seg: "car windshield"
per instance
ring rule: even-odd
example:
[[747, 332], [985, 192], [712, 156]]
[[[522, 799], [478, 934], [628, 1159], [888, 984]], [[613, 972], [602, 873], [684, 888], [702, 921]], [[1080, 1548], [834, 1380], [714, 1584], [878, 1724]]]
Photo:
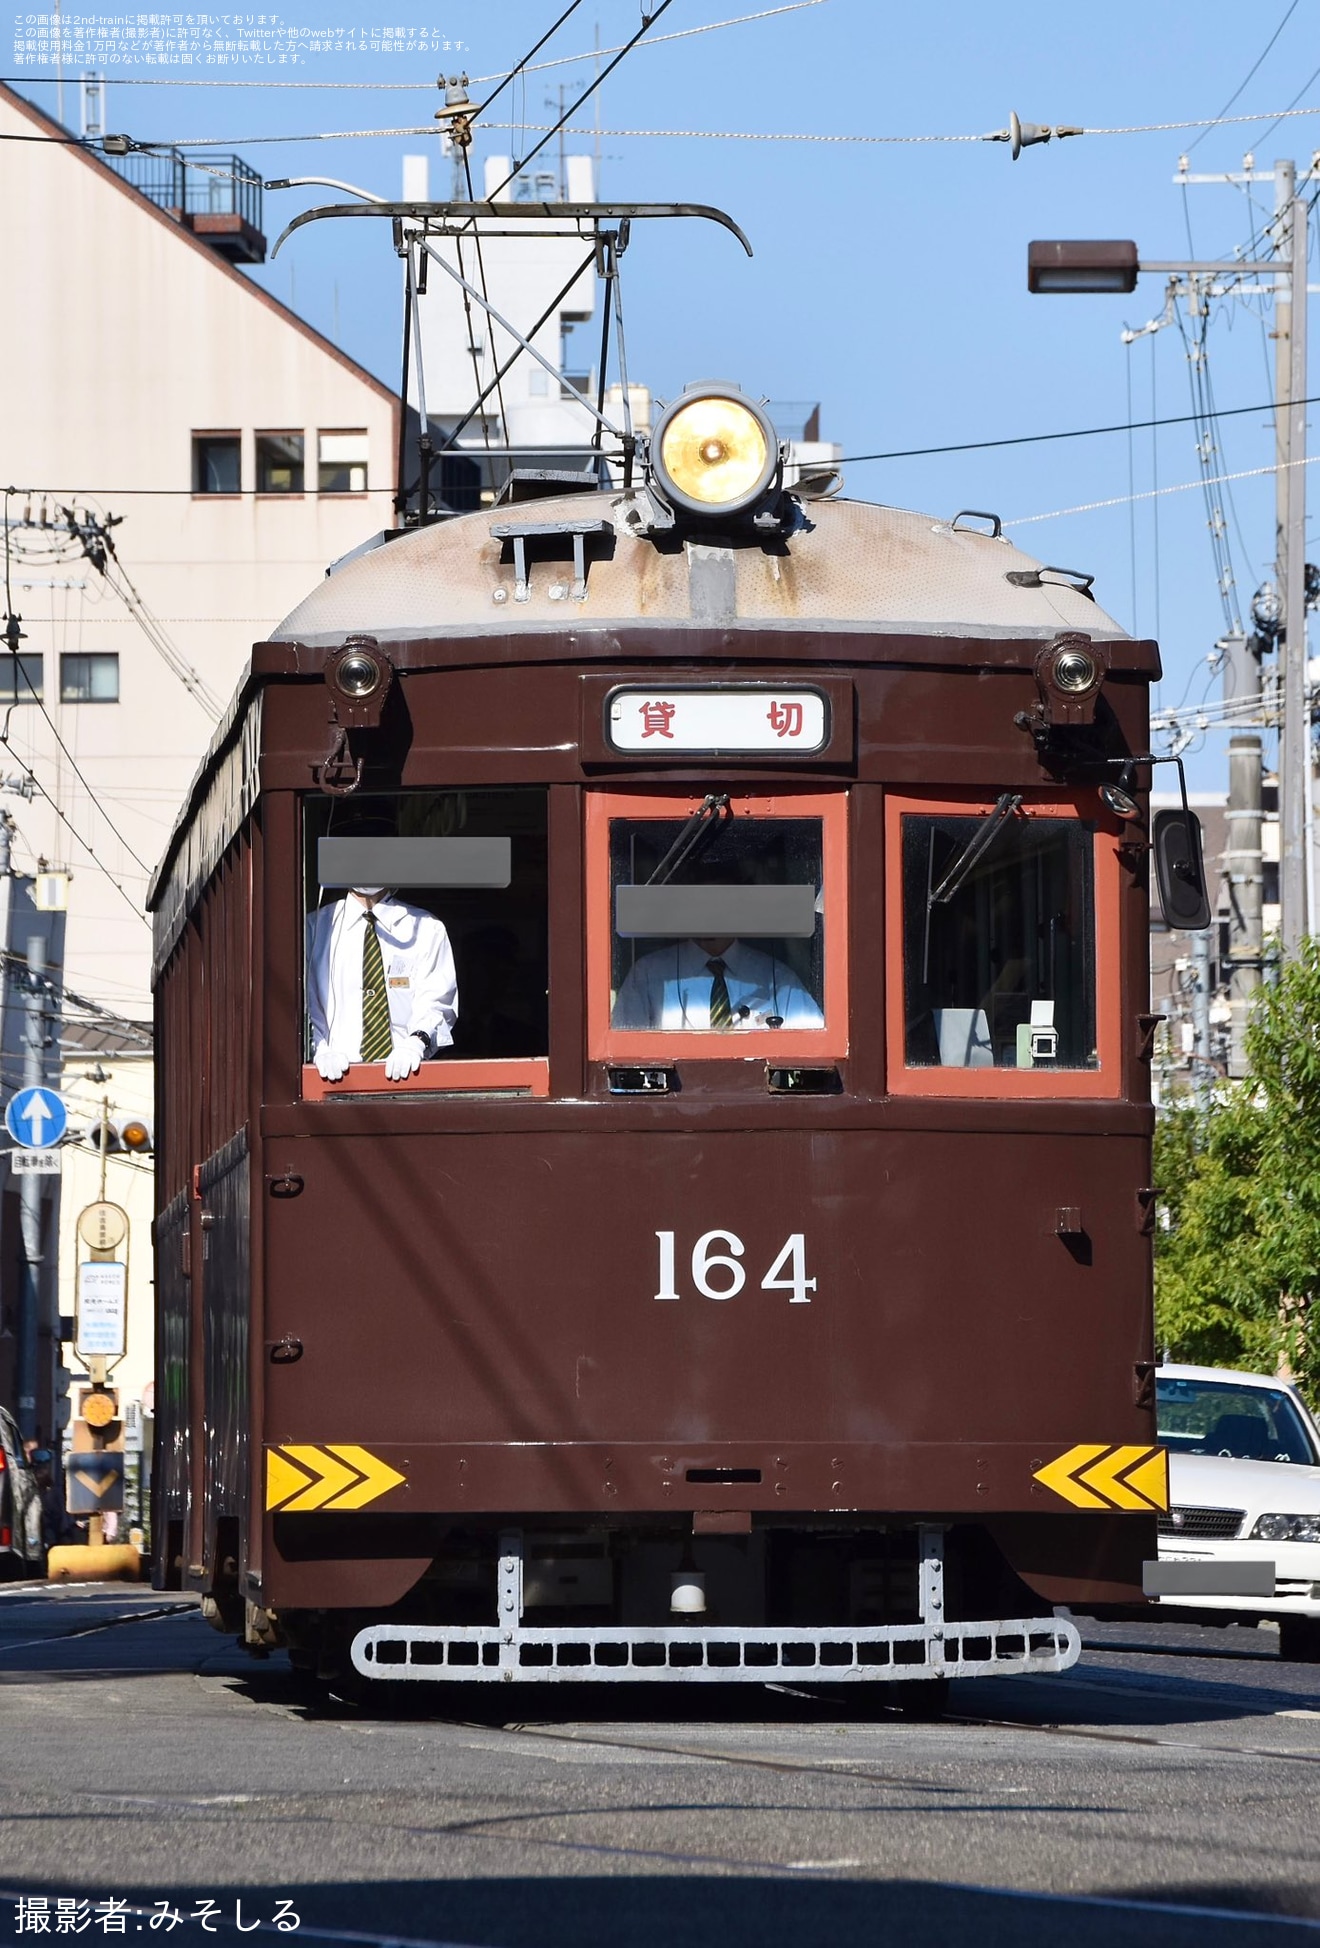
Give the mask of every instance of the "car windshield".
[[1157, 1416], [1159, 1437], [1173, 1453], [1202, 1454], [1254, 1460], [1315, 1464], [1317, 1459], [1312, 1440], [1292, 1399], [1282, 1389], [1170, 1377], [1157, 1379]]

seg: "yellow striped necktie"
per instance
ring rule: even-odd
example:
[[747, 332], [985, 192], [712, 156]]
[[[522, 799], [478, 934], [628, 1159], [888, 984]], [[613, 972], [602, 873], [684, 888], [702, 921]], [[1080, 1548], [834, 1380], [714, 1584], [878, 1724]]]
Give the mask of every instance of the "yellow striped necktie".
[[363, 951], [363, 995], [361, 1057], [364, 1062], [384, 1060], [391, 1052], [392, 1040], [388, 1001], [381, 948], [373, 916], [368, 914], [365, 921]]
[[726, 977], [726, 963], [718, 958], [713, 958], [706, 963], [712, 977], [709, 1011], [709, 1025], [712, 1030], [728, 1030], [732, 1024], [732, 1011]]

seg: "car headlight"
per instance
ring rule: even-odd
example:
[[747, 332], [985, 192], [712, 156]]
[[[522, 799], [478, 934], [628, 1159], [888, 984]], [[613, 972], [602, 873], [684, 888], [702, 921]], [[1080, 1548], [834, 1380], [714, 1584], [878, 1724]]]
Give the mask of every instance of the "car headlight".
[[1308, 1543], [1320, 1543], [1320, 1513], [1308, 1514], [1266, 1513], [1259, 1518], [1251, 1532], [1252, 1538], [1273, 1541], [1287, 1540]]
[[690, 388], [664, 412], [653, 432], [650, 446], [651, 468], [656, 486], [670, 504], [693, 513], [714, 515], [738, 513], [754, 506], [777, 479], [780, 462], [778, 438], [766, 413], [733, 386], [702, 384]]

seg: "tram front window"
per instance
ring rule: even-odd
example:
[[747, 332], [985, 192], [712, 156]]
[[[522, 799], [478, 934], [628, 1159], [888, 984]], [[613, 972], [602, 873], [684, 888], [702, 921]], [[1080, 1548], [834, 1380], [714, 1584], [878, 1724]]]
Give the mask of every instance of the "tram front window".
[[1097, 1069], [1095, 968], [1094, 828], [1080, 819], [1029, 815], [1004, 800], [986, 815], [902, 816], [905, 1006], [905, 1058], [907, 1066], [1041, 1070]]
[[824, 1030], [825, 958], [821, 820], [737, 815], [724, 800], [711, 800], [690, 818], [615, 818], [610, 821], [611, 1029], [717, 1035]]
[[[354, 1063], [448, 1060], [545, 1057], [547, 1050], [547, 950], [546, 793], [538, 788], [501, 790], [429, 791], [355, 796], [346, 802], [317, 795], [304, 800], [304, 860], [306, 915], [305, 1058], [330, 1080]], [[366, 941], [366, 915], [376, 942]]]

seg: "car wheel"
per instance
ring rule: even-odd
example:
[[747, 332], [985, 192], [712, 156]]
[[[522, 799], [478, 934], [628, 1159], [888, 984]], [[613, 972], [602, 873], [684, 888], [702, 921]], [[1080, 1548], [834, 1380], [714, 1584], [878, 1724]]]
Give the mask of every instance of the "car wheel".
[[1320, 1663], [1320, 1620], [1284, 1616], [1280, 1621], [1280, 1658], [1290, 1662]]

